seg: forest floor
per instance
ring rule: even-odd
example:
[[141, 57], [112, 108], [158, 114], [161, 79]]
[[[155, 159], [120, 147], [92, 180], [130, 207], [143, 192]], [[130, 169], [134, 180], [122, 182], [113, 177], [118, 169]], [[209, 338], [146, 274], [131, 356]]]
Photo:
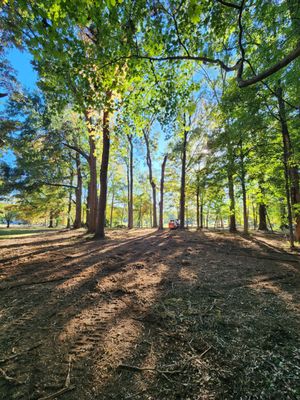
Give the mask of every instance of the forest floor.
[[43, 233], [37, 236], [0, 240], [0, 399], [119, 400], [131, 399], [140, 400], [255, 399], [300, 399], [300, 367], [299, 280], [300, 256], [288, 252], [283, 238], [274, 234], [233, 235], [219, 232], [166, 231], [160, 232], [150, 229], [109, 231], [107, 240], [93, 241], [81, 231], [67, 231]]

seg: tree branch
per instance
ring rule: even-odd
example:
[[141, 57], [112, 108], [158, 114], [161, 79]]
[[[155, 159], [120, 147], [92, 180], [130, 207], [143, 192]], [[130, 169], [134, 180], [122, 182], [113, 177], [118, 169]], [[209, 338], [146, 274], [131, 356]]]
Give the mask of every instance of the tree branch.
[[38, 181], [39, 184], [44, 185], [58, 187], [63, 187], [75, 189], [77, 188], [76, 186], [65, 184], [52, 183], [45, 181]]
[[236, 4], [232, 3], [222, 0], [216, 0], [220, 3], [225, 6], [233, 8], [240, 10], [241, 8], [242, 7]]
[[145, 55], [132, 54], [128, 56], [122, 56], [109, 62], [102, 65], [101, 68], [105, 68], [110, 65], [122, 60], [133, 59], [133, 58], [138, 59], [142, 59], [159, 62], [166, 61], [180, 61], [184, 60], [199, 61], [203, 62], [203, 63], [219, 65], [223, 69], [228, 72], [237, 70], [240, 66], [240, 59], [234, 66], [229, 66], [225, 64], [222, 60], [218, 59], [214, 59], [204, 56], [189, 56], [179, 55], [169, 56], [157, 57]]
[[89, 157], [87, 153], [86, 153], [81, 149], [76, 146], [71, 145], [67, 143], [63, 143], [63, 145], [75, 151], [81, 155], [88, 161], [89, 161]]
[[300, 42], [299, 42], [294, 50], [293, 50], [280, 61], [264, 71], [246, 80], [242, 79], [242, 74], [238, 74], [237, 80], [238, 82], [238, 86], [241, 88], [247, 87], [259, 82], [263, 80], [277, 72], [288, 65], [293, 61], [300, 56]]

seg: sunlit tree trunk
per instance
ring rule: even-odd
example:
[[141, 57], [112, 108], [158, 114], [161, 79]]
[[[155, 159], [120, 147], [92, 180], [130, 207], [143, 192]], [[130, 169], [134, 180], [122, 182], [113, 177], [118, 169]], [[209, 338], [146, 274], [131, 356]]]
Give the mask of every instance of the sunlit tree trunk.
[[181, 174], [180, 198], [180, 218], [179, 216], [180, 222], [180, 229], [184, 229], [185, 225], [185, 192], [186, 172], [186, 157], [187, 145], [188, 131], [185, 127], [184, 132], [183, 141], [182, 145]]
[[200, 212], [200, 229], [203, 229], [203, 223], [204, 219], [203, 210], [203, 194], [201, 197]]
[[245, 155], [241, 154], [241, 185], [242, 189], [243, 209], [243, 230], [247, 235], [249, 228], [248, 223], [248, 219], [247, 200], [246, 183], [245, 178], [246, 180], [246, 173], [244, 163], [244, 156]]
[[66, 228], [69, 229], [70, 229], [71, 225], [71, 218], [72, 204], [73, 180], [73, 168], [71, 168], [70, 175], [70, 186], [69, 191], [68, 204], [67, 219], [67, 223]]
[[77, 229], [81, 227], [82, 212], [82, 179], [81, 164], [80, 157], [79, 153], [76, 153], [76, 161], [77, 181], [77, 185], [75, 191], [76, 201], [75, 218], [73, 228]]
[[[100, 194], [99, 199], [98, 214], [96, 230], [95, 237], [97, 239], [101, 239], [105, 237], [105, 218], [106, 214], [107, 192], [107, 182], [109, 159], [110, 144], [109, 129], [109, 110], [105, 109], [103, 113], [103, 141], [102, 156], [100, 172]], [[107, 95], [107, 99], [109, 100], [111, 96], [110, 91]]]
[[201, 229], [200, 228], [200, 192], [199, 185], [197, 185], [196, 194], [196, 220], [197, 230]]
[[128, 228], [131, 229], [133, 228], [133, 148], [132, 135], [128, 135], [129, 147], [129, 161], [128, 182]]
[[164, 183], [165, 169], [168, 155], [165, 155], [163, 161], [161, 169], [161, 173], [160, 190], [160, 204], [159, 223], [159, 229], [163, 230], [163, 222], [164, 204]]
[[157, 217], [156, 196], [156, 184], [153, 178], [152, 163], [150, 147], [149, 138], [148, 134], [144, 128], [143, 134], [144, 132], [144, 137], [146, 145], [146, 160], [149, 172], [149, 180], [152, 190], [152, 203], [153, 213], [152, 211], [153, 222], [152, 226], [153, 228], [157, 228], [158, 224], [157, 223]]
[[97, 169], [96, 156], [95, 154], [96, 148], [94, 132], [92, 126], [92, 121], [89, 115], [88, 111], [86, 111], [85, 116], [88, 131], [89, 135], [89, 156], [88, 154], [89, 173], [90, 177], [88, 187], [88, 198], [87, 196], [88, 202], [87, 206], [88, 208], [87, 217], [88, 233], [94, 233], [96, 229], [97, 207]]
[[[283, 158], [285, 181], [286, 198], [288, 213], [288, 219], [290, 238], [290, 244], [293, 249], [294, 245], [293, 218], [292, 211], [292, 206], [297, 204], [297, 199], [300, 203], [299, 184], [299, 179], [297, 170], [294, 166], [291, 168], [290, 164], [292, 152], [292, 148], [290, 138], [286, 117], [285, 104], [283, 99], [282, 88], [278, 86], [276, 92], [279, 108], [279, 114], [281, 127], [283, 146]], [[298, 214], [296, 217], [297, 228], [296, 226], [296, 231], [297, 241], [300, 237], [300, 217]]]

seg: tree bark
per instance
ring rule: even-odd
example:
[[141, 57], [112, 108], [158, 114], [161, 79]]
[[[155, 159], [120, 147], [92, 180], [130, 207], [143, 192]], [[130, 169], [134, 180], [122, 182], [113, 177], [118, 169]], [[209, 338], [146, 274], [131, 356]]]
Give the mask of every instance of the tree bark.
[[196, 194], [196, 218], [197, 230], [201, 229], [200, 228], [200, 192], [199, 194], [200, 188], [199, 190], [199, 185], [197, 185]]
[[[100, 172], [100, 191], [98, 211], [97, 226], [96, 228], [95, 239], [103, 239], [105, 236], [105, 220], [106, 214], [107, 192], [107, 180], [109, 160], [110, 143], [109, 128], [109, 110], [105, 109], [103, 113], [103, 141], [102, 156]], [[111, 96], [111, 91], [107, 95], [107, 99], [109, 100]]]
[[229, 199], [230, 203], [229, 208], [229, 213], [230, 211], [229, 218], [229, 230], [232, 234], [233, 233], [237, 232], [236, 224], [235, 205], [235, 198], [234, 189], [233, 176], [230, 168], [229, 166], [228, 175], [228, 179]]
[[181, 177], [180, 198], [180, 229], [184, 229], [185, 225], [185, 191], [186, 171], [186, 155], [187, 145], [188, 131], [185, 127], [184, 132], [184, 134], [182, 148], [182, 156], [181, 173]]
[[67, 223], [66, 228], [69, 229], [70, 229], [71, 225], [71, 217], [72, 201], [72, 190], [69, 190], [68, 206], [67, 219]]
[[163, 200], [164, 202], [164, 182], [165, 168], [167, 160], [168, 155], [165, 155], [163, 161], [161, 169], [161, 173], [160, 190], [160, 198], [159, 217], [159, 228], [161, 231], [164, 227], [163, 226], [163, 219], [164, 205]]
[[201, 197], [200, 212], [200, 229], [203, 229], [203, 222], [204, 218], [203, 213], [203, 194]]
[[133, 139], [132, 135], [128, 135], [127, 137], [129, 142], [129, 161], [128, 182], [128, 228], [131, 229], [133, 228], [133, 144], [132, 139]]
[[67, 223], [66, 228], [69, 229], [71, 228], [71, 217], [72, 203], [73, 179], [73, 166], [70, 168], [72, 168], [70, 172], [70, 184], [69, 195], [68, 202]]
[[97, 215], [97, 165], [95, 153], [96, 147], [94, 135], [92, 128], [92, 121], [87, 111], [86, 110], [85, 117], [89, 134], [89, 154], [88, 159], [90, 180], [88, 186], [88, 198], [87, 196], [88, 204], [87, 220], [88, 230], [89, 233], [94, 233], [96, 229]]
[[48, 226], [49, 228], [53, 228], [54, 216], [54, 214], [52, 210], [50, 211], [49, 220], [49, 226]]
[[263, 231], [268, 231], [267, 222], [267, 213], [266, 206], [264, 203], [260, 203], [259, 206], [259, 225], [258, 230]]
[[152, 197], [153, 217], [153, 222], [152, 226], [153, 228], [157, 228], [158, 224], [157, 223], [157, 218], [156, 197], [156, 184], [153, 178], [152, 165], [151, 153], [150, 148], [149, 138], [148, 134], [144, 128], [143, 132], [146, 145], [146, 159], [149, 171], [149, 180], [152, 190]]
[[241, 155], [241, 184], [242, 188], [243, 208], [243, 230], [247, 235], [249, 227], [248, 226], [248, 220], [247, 201], [247, 196], [245, 179], [246, 175], [244, 164], [244, 157], [245, 156]]
[[[286, 198], [288, 213], [288, 221], [290, 237], [290, 244], [291, 248], [294, 248], [293, 216], [292, 207], [295, 203], [293, 202], [297, 201], [297, 191], [299, 193], [299, 179], [297, 175], [296, 171], [291, 171], [290, 161], [292, 153], [292, 149], [286, 116], [285, 105], [283, 98], [282, 89], [279, 85], [276, 90], [276, 93], [278, 101], [279, 111], [279, 115], [281, 127], [283, 146], [283, 158], [284, 170], [285, 182]], [[300, 215], [299, 217], [299, 231], [300, 229]], [[298, 226], [298, 220], [297, 223]]]
[[75, 218], [73, 228], [77, 229], [81, 227], [82, 212], [82, 176], [81, 167], [80, 154], [76, 152], [76, 161], [77, 181], [77, 186], [75, 192], [76, 199]]

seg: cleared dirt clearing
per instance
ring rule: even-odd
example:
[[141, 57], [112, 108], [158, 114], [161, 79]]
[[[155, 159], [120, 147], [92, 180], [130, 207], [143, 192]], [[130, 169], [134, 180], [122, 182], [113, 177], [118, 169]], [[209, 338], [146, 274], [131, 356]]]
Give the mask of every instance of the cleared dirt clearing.
[[299, 304], [299, 257], [282, 250], [283, 241], [275, 235], [245, 237], [215, 232], [160, 232], [142, 229], [110, 231], [106, 240], [95, 242], [85, 237], [83, 231], [54, 232], [32, 237], [1, 240], [0, 245], [0, 392], [0, 399], [37, 399], [48, 398], [73, 399], [171, 399], [296, 399], [300, 397]]

